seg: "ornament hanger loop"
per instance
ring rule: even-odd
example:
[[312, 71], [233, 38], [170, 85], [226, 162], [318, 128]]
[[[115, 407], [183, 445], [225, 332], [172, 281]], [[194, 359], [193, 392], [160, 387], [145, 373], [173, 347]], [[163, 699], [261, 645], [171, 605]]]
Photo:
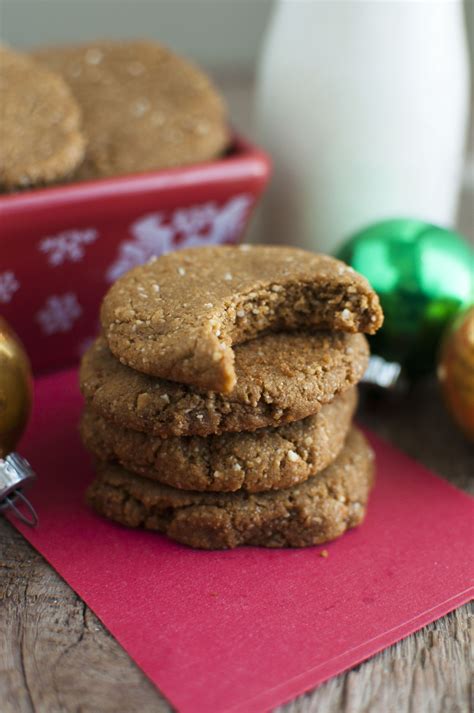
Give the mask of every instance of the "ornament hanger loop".
[[[0, 514], [7, 511], [11, 511], [17, 519], [28, 526], [35, 527], [38, 523], [38, 517], [36, 512], [28, 498], [23, 494], [22, 490], [26, 487], [35, 479], [35, 475], [28, 462], [17, 453], [14, 452], [9, 454], [4, 458], [0, 458]], [[26, 514], [20, 510], [16, 503], [19, 499], [26, 509]]]
[[[16, 518], [23, 523], [31, 527], [35, 527], [38, 523], [38, 516], [33, 506], [26, 496], [18, 490], [14, 492], [14, 499], [9, 497], [5, 498], [6, 509], [11, 510]], [[20, 499], [25, 506], [28, 514], [26, 516], [16, 505], [14, 500]]]

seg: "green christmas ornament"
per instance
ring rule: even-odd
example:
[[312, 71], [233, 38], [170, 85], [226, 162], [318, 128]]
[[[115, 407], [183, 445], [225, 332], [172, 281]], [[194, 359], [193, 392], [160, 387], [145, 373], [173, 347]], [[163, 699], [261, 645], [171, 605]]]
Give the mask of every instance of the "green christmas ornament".
[[390, 361], [400, 362], [409, 377], [413, 378], [428, 372], [435, 367], [437, 349], [446, 324], [460, 309], [474, 302], [474, 253], [465, 240], [457, 233], [418, 220], [406, 219], [396, 219], [378, 223], [357, 233], [342, 247], [337, 256], [349, 264], [357, 271], [366, 276], [380, 297], [385, 316], [383, 328], [370, 340], [373, 352]]

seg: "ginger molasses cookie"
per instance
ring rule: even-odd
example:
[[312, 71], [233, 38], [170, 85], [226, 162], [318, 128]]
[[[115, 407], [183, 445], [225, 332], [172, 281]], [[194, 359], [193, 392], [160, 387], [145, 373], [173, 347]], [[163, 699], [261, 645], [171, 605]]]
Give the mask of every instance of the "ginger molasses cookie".
[[67, 177], [78, 167], [84, 155], [85, 141], [80, 128], [81, 118], [79, 107], [68, 86], [60, 76], [50, 71], [37, 62], [4, 46], [0, 46], [0, 190], [9, 191], [54, 182]]
[[62, 75], [69, 85], [83, 112], [84, 128], [88, 143], [85, 161], [78, 175], [82, 179], [96, 178], [162, 169], [210, 160], [222, 154], [228, 146], [230, 136], [223, 101], [207, 76], [192, 63], [153, 41], [104, 41], [76, 46], [47, 47], [37, 50], [33, 56]]
[[219, 492], [243, 490], [255, 492], [287, 488], [304, 481], [325, 468], [336, 458], [342, 447], [350, 427], [357, 400], [356, 388], [352, 388], [323, 407], [316, 415], [275, 428], [264, 428], [253, 432], [227, 433], [219, 436], [199, 437], [173, 437], [163, 439], [120, 427], [90, 409], [84, 412], [81, 425], [82, 438], [85, 445], [97, 459], [117, 463], [130, 471], [175, 488], [190, 490]]
[[240, 493], [206, 493], [178, 490], [132, 474], [120, 467], [104, 463], [98, 463], [98, 478], [88, 489], [88, 501], [98, 513], [130, 527], [143, 527], [161, 532], [184, 544], [203, 549], [231, 548], [240, 545], [254, 545], [270, 547], [300, 547], [323, 543], [338, 537], [363, 520], [373, 479], [373, 453], [359, 430], [352, 429], [338, 458], [321, 473], [289, 489], [256, 494]]
[[248, 341], [265, 332], [307, 328], [374, 333], [382, 323], [383, 317], [378, 298], [366, 279], [337, 259], [294, 248], [246, 245], [238, 247], [228, 246], [193, 248], [167, 254], [147, 264], [133, 269], [122, 277], [111, 287], [102, 304], [101, 319], [105, 337], [111, 350], [122, 363], [145, 373], [215, 391], [231, 392], [236, 383], [234, 346]]
[[103, 338], [99, 338], [84, 355], [80, 372], [80, 386], [87, 403], [96, 412], [121, 427], [132, 429], [160, 437], [217, 434], [229, 431], [251, 431], [268, 426], [278, 426], [317, 413], [323, 405], [358, 382], [362, 377], [367, 365], [369, 352], [366, 338], [360, 334], [317, 332], [312, 333], [298, 332], [268, 334], [235, 347], [236, 386], [230, 394], [196, 390], [189, 386], [146, 375], [121, 364], [111, 353]]

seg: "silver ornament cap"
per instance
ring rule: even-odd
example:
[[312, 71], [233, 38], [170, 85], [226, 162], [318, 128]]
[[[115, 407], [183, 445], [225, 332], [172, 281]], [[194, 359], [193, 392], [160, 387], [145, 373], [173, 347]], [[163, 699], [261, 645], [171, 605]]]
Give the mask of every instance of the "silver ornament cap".
[[400, 389], [403, 385], [403, 381], [402, 368], [400, 364], [396, 362], [390, 362], [377, 355], [373, 354], [370, 357], [367, 369], [362, 379], [362, 383], [364, 383], [384, 389], [392, 390], [396, 388]]
[[[36, 512], [27, 497], [23, 494], [23, 490], [30, 485], [36, 476], [27, 460], [15, 452], [11, 452], [4, 458], [0, 458], [0, 513], [10, 511], [22, 522], [30, 526], [36, 526], [38, 522], [38, 518]], [[27, 516], [17, 507], [21, 503], [25, 506], [27, 512]]]

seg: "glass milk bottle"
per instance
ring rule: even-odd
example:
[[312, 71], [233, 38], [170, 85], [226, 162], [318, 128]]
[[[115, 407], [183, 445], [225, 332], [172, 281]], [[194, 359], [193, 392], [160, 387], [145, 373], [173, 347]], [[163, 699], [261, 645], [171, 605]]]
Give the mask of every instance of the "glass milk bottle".
[[256, 115], [259, 140], [272, 153], [274, 174], [263, 210], [263, 233], [265, 242], [293, 243], [317, 251], [332, 252], [354, 231], [382, 218], [413, 217], [450, 227], [455, 219], [463, 162], [468, 112], [468, 66], [462, 3], [457, 0], [386, 2], [382, 0], [342, 2], [335, 0], [280, 0], [276, 5], [262, 51], [257, 84]]

